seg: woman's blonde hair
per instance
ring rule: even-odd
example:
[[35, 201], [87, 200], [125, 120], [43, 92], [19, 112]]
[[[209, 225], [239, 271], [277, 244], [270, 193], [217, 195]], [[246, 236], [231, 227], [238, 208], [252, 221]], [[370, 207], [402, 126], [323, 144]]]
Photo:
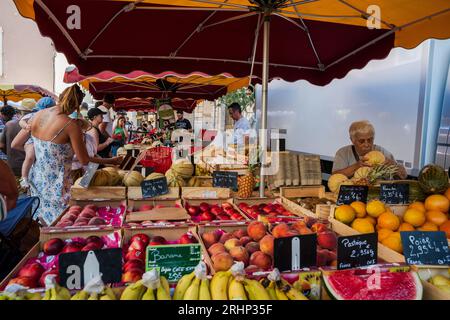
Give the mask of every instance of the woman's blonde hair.
[[70, 114], [74, 111], [75, 111], [79, 112], [79, 108], [81, 103], [80, 98], [82, 99], [83, 94], [81, 90], [76, 83], [70, 87], [67, 88], [60, 94], [59, 99], [59, 105], [61, 109], [62, 112], [66, 114]]
[[375, 130], [373, 126], [369, 121], [365, 120], [361, 121], [359, 121], [353, 122], [350, 126], [349, 130], [350, 138], [353, 141], [356, 137], [356, 135], [361, 134], [371, 134], [375, 137]]

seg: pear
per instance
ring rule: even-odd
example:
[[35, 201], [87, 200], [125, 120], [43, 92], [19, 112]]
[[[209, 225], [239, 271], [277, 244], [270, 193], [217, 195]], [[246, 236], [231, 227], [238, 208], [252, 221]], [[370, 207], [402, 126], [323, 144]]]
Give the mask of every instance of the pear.
[[440, 275], [436, 275], [431, 279], [431, 283], [436, 286], [450, 286], [450, 280], [444, 276]]

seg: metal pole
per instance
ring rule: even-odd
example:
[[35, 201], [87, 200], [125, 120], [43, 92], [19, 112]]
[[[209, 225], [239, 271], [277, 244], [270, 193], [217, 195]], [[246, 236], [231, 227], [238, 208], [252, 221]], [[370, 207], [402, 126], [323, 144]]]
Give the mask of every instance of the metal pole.
[[[261, 118], [260, 145], [261, 151], [263, 155], [261, 159], [266, 159], [267, 149], [267, 114], [268, 92], [269, 65], [269, 43], [270, 21], [270, 13], [266, 12], [264, 15], [264, 27], [263, 54], [262, 77], [262, 100]], [[262, 162], [260, 173], [260, 197], [264, 197], [265, 195], [264, 167]]]

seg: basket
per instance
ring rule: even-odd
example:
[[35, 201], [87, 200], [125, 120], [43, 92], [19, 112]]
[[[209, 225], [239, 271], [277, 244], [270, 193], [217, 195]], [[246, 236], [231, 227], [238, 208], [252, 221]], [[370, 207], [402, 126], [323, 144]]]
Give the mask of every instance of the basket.
[[147, 150], [144, 159], [139, 162], [145, 167], [150, 167], [154, 168], [154, 172], [165, 174], [167, 170], [171, 168], [172, 162], [172, 148], [168, 147], [158, 146]]

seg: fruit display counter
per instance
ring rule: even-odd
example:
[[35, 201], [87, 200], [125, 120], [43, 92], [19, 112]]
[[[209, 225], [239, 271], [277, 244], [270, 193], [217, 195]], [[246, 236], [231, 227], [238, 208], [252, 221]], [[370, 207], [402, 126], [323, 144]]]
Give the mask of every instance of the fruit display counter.
[[424, 300], [450, 300], [450, 268], [447, 266], [413, 266], [413, 270], [417, 272], [422, 283], [424, 290]]
[[303, 215], [296, 212], [290, 210], [283, 204], [281, 199], [277, 198], [250, 198], [248, 199], [235, 199], [235, 203], [242, 213], [250, 219], [254, 220], [258, 219], [263, 220], [269, 223], [283, 222], [287, 222], [292, 221], [297, 219]]

